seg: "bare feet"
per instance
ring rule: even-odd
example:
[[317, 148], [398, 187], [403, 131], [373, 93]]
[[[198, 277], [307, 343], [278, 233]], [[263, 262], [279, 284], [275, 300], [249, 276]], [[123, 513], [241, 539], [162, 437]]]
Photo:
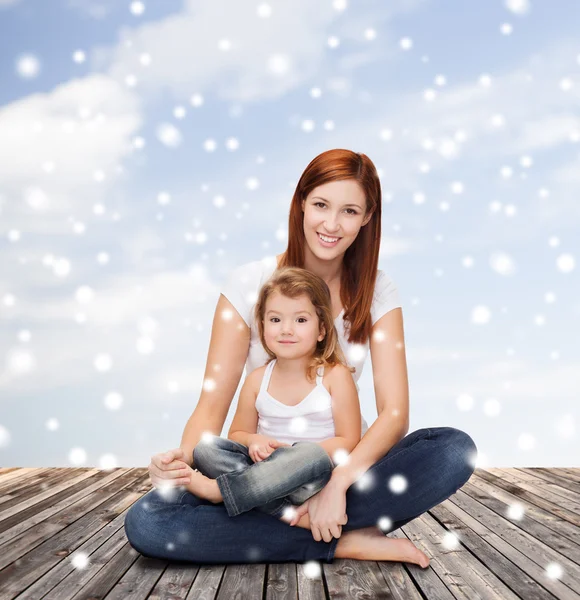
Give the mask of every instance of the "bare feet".
[[429, 558], [408, 539], [389, 538], [375, 526], [361, 529], [349, 531], [342, 534], [337, 545], [335, 553], [335, 558], [350, 558], [360, 560], [392, 561], [413, 563], [425, 568], [429, 565]]
[[186, 485], [186, 489], [193, 494], [200, 498], [208, 500], [216, 504], [223, 501], [222, 495], [216, 480], [208, 478], [198, 471], [193, 471], [190, 479], [190, 483]]
[[[404, 562], [413, 563], [425, 568], [429, 565], [430, 559], [408, 539], [389, 538], [375, 526], [361, 529], [344, 532], [339, 539], [335, 552], [335, 558], [350, 558], [360, 560], [374, 560]], [[295, 526], [310, 529], [309, 513], [305, 513]], [[287, 516], [283, 516], [280, 520], [287, 522], [291, 520], [291, 510]]]

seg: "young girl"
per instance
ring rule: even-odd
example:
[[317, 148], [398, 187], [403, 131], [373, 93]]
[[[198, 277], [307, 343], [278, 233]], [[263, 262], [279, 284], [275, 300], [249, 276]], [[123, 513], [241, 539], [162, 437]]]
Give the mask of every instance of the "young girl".
[[[194, 464], [200, 473], [194, 472], [187, 489], [199, 497], [215, 502], [223, 501], [229, 516], [235, 516], [254, 508], [286, 521], [292, 519], [292, 505], [300, 505], [325, 486], [335, 465], [343, 461], [361, 439], [361, 415], [355, 383], [342, 355], [333, 321], [330, 291], [322, 279], [304, 269], [287, 267], [278, 270], [261, 289], [255, 309], [261, 342], [270, 359], [266, 365], [256, 369], [246, 378], [240, 394], [237, 410], [227, 438], [206, 435], [194, 450]], [[307, 527], [307, 518], [297, 524]]]

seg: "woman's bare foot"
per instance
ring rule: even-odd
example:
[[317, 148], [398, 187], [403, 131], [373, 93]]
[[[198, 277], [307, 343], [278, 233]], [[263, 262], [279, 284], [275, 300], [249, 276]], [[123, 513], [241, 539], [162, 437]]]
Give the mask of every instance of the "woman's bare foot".
[[413, 563], [425, 568], [429, 565], [430, 559], [408, 539], [388, 538], [376, 526], [344, 532], [339, 539], [335, 552], [335, 558], [350, 558], [360, 560], [392, 561]]
[[198, 471], [192, 471], [190, 479], [190, 483], [185, 486], [188, 491], [200, 498], [208, 500], [216, 504], [223, 501], [222, 495], [216, 480], [208, 478]]
[[[375, 526], [361, 529], [344, 532], [339, 539], [335, 552], [335, 558], [350, 558], [360, 560], [378, 560], [415, 563], [425, 569], [429, 564], [429, 558], [408, 539], [389, 538]], [[309, 513], [305, 513], [295, 526], [310, 529]], [[292, 511], [287, 514], [279, 519], [289, 523], [292, 517]]]

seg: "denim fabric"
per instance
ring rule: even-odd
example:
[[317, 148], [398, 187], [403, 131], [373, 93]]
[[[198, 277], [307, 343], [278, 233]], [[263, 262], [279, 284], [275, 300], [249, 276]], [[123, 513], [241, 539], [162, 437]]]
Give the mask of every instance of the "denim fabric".
[[328, 454], [317, 442], [296, 442], [291, 446], [278, 448], [267, 458], [256, 463], [251, 459], [247, 447], [232, 440], [213, 435], [198, 444], [193, 455], [195, 467], [203, 474], [217, 481], [228, 514], [231, 518], [255, 508], [279, 519], [288, 507], [300, 505], [323, 488], [330, 479], [334, 464]]
[[[131, 545], [145, 556], [204, 564], [303, 562], [313, 560], [332, 562], [338, 539], [327, 542], [314, 540], [310, 530], [292, 526], [260, 511], [251, 510], [230, 519], [224, 505], [202, 500], [182, 488], [175, 488], [166, 494], [152, 489], [129, 508], [125, 518], [125, 532]], [[382, 516], [393, 520], [389, 531], [393, 531], [446, 499], [462, 487], [472, 474], [477, 449], [471, 437], [462, 431], [451, 427], [435, 427], [416, 430], [408, 434], [367, 471], [363, 485], [353, 484], [346, 492], [348, 523], [341, 528], [343, 532], [377, 525]], [[402, 475], [408, 484], [403, 491], [390, 489], [388, 480], [395, 475]]]

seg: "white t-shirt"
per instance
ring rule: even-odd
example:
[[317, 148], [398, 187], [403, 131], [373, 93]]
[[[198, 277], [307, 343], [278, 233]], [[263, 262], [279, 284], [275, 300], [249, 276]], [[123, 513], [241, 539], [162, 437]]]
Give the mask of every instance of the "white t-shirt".
[[[250, 328], [251, 335], [249, 352], [246, 364], [246, 374], [250, 373], [257, 368], [266, 364], [269, 357], [262, 346], [253, 313], [260, 289], [275, 271], [277, 266], [276, 256], [271, 256], [258, 261], [249, 262], [234, 269], [231, 275], [221, 289], [221, 293], [227, 298]], [[401, 306], [396, 285], [380, 268], [377, 274], [373, 299], [371, 306], [371, 317], [373, 325], [385, 314], [391, 310]], [[335, 321], [339, 342], [348, 364], [357, 370], [353, 373], [355, 384], [359, 379], [370, 348], [369, 339], [363, 344], [349, 343], [345, 335], [342, 311]]]

